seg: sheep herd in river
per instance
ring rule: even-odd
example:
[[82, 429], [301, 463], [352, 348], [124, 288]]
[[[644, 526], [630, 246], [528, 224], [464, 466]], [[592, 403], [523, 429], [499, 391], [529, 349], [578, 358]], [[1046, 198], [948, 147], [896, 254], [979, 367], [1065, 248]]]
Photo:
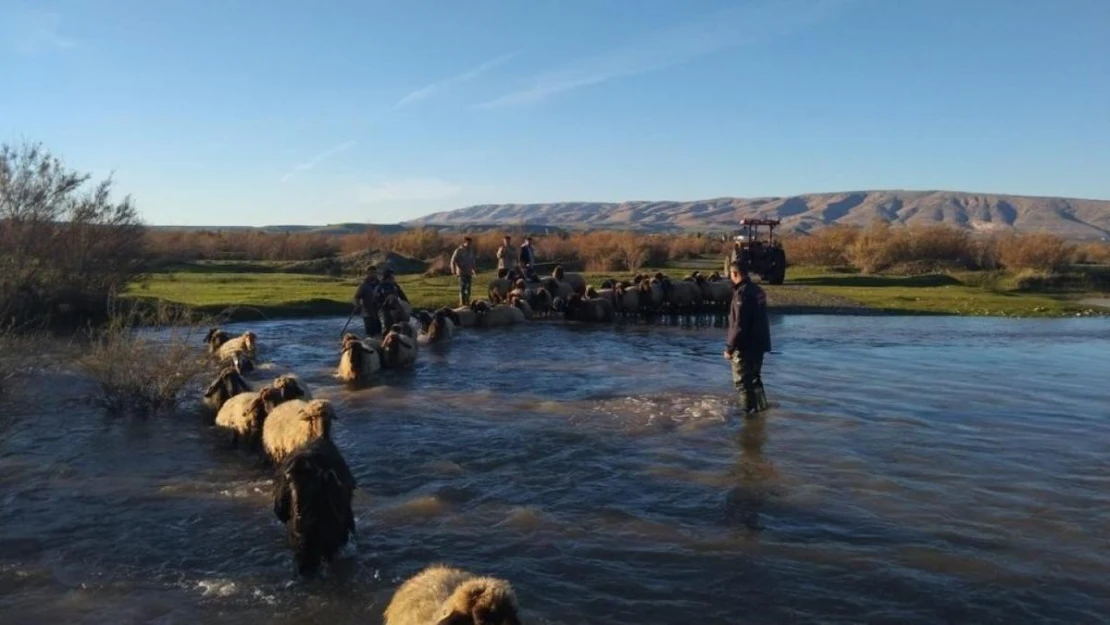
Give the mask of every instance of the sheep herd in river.
[[[299, 574], [310, 575], [335, 556], [356, 532], [351, 503], [357, 483], [342, 453], [331, 438], [331, 426], [337, 415], [331, 401], [313, 397], [309, 387], [292, 372], [255, 367], [259, 349], [256, 333], [249, 330], [235, 337], [215, 326], [204, 338], [212, 357], [222, 368], [202, 396], [217, 429], [227, 434], [232, 444], [254, 450], [276, 469], [272, 512], [284, 524]], [[343, 334], [335, 378], [346, 383], [365, 382], [383, 370], [413, 368], [421, 344], [439, 343], [453, 339], [460, 328], [505, 326], [540, 317], [560, 315], [566, 320], [603, 322], [616, 320], [616, 316], [665, 313], [689, 314], [726, 309], [732, 292], [730, 283], [716, 275], [706, 279], [696, 273], [684, 280], [672, 280], [663, 275], [638, 275], [628, 281], [607, 281], [598, 288], [587, 287], [584, 277], [556, 268], [550, 277], [525, 280], [502, 274], [489, 285], [488, 300], [473, 301], [469, 306], [413, 311], [408, 302], [393, 297], [382, 305], [391, 323], [382, 339]], [[441, 565], [432, 565], [409, 579], [397, 590], [385, 613], [385, 625], [519, 625], [517, 600], [508, 582]]]

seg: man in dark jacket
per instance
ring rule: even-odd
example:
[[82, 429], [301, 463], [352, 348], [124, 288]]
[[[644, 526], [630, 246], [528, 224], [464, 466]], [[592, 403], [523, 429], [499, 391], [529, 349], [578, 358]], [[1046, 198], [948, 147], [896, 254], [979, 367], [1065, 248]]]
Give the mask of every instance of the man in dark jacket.
[[377, 267], [371, 264], [367, 269], [364, 280], [359, 286], [354, 297], [354, 306], [363, 318], [365, 332], [367, 336], [375, 337], [382, 334], [382, 329], [379, 317], [379, 303], [376, 297], [376, 291], [381, 282], [377, 275]]
[[734, 288], [729, 315], [729, 326], [724, 357], [731, 361], [733, 383], [740, 395], [742, 409], [747, 415], [767, 408], [761, 376], [764, 354], [771, 351], [771, 342], [765, 292], [757, 285], [751, 282], [747, 270], [737, 261], [730, 264], [730, 278]]

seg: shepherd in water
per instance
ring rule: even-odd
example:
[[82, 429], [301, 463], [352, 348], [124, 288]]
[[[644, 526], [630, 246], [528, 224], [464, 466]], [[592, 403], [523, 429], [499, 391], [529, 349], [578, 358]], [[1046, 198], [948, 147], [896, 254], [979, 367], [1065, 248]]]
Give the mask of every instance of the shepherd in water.
[[358, 288], [354, 296], [354, 308], [363, 318], [365, 334], [369, 337], [379, 337], [382, 333], [382, 328], [379, 316], [379, 303], [376, 297], [376, 291], [381, 282], [377, 275], [377, 269], [375, 265], [371, 265], [367, 268], [365, 278]]
[[733, 285], [733, 294], [730, 306], [728, 333], [724, 357], [731, 362], [733, 383], [740, 396], [741, 407], [745, 414], [750, 416], [767, 408], [761, 375], [764, 354], [771, 351], [771, 341], [768, 317], [766, 311], [766, 296], [762, 288], [751, 282], [747, 269], [739, 262], [731, 262], [730, 267], [730, 278]]

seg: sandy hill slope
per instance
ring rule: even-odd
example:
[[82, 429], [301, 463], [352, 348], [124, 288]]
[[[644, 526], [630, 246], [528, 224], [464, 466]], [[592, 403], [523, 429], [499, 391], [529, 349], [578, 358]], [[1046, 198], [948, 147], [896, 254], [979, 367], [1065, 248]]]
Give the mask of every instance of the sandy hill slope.
[[764, 198], [720, 198], [695, 201], [636, 201], [617, 203], [583, 202], [483, 205], [436, 213], [407, 222], [403, 225], [469, 226], [492, 225], [532, 227], [550, 226], [574, 229], [626, 229], [652, 231], [721, 231], [733, 229], [738, 219], [745, 217], [766, 217], [782, 219], [784, 231], [806, 232], [834, 224], [865, 225], [878, 218], [896, 224], [943, 224], [979, 231], [1050, 231], [1074, 239], [1110, 238], [1110, 201], [936, 191], [861, 191]]

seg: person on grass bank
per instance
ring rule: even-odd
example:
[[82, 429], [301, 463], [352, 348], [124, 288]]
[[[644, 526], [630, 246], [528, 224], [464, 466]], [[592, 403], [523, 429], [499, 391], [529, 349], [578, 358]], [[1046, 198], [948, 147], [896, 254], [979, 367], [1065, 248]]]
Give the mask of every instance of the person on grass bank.
[[733, 384], [739, 394], [742, 411], [749, 416], [766, 409], [767, 405], [761, 375], [764, 354], [771, 351], [770, 326], [766, 311], [766, 295], [762, 288], [751, 282], [748, 272], [740, 262], [731, 262], [730, 267], [730, 279], [733, 285], [733, 294], [730, 306], [728, 330], [724, 357], [731, 362]]
[[471, 287], [472, 279], [476, 272], [476, 258], [473, 250], [471, 237], [466, 236], [460, 246], [456, 248], [451, 257], [450, 263], [452, 274], [458, 276], [459, 282], [459, 306], [469, 306], [471, 299]]

